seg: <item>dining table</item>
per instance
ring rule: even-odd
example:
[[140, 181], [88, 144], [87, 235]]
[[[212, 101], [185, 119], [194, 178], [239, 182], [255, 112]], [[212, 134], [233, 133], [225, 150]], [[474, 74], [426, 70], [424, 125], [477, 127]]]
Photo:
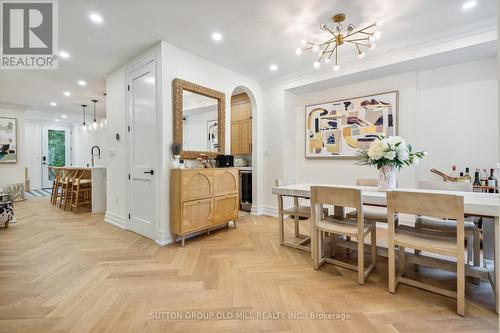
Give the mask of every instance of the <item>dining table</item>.
[[[492, 256], [484, 259], [484, 265], [478, 266], [466, 266], [466, 275], [482, 279], [487, 280], [491, 283], [495, 296], [496, 308], [496, 312], [499, 313], [499, 272], [500, 262], [499, 258], [500, 244], [499, 228], [500, 198], [498, 193], [484, 193], [457, 191], [435, 190], [408, 188], [398, 188], [394, 190], [407, 192], [424, 193], [449, 194], [462, 196], [464, 201], [464, 214], [467, 216], [481, 217], [483, 222], [483, 249], [491, 248]], [[377, 187], [325, 184], [301, 183], [272, 187], [272, 193], [288, 197], [296, 197], [310, 199], [311, 195], [310, 186], [325, 186], [349, 188], [355, 188], [361, 191], [363, 205], [385, 207], [387, 206], [386, 191], [379, 191]], [[454, 264], [445, 259], [428, 258], [409, 254], [409, 262], [420, 264], [426, 264], [432, 267], [446, 269], [451, 271], [456, 270], [456, 263]], [[377, 247], [377, 255], [387, 256], [387, 249]]]

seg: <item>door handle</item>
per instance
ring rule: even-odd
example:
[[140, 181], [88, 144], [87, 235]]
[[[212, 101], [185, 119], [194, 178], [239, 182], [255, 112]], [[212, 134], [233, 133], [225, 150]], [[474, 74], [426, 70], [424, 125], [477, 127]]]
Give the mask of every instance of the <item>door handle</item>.
[[152, 170], [148, 171], [145, 171], [144, 174], [148, 174], [153, 175], [154, 173], [154, 171]]

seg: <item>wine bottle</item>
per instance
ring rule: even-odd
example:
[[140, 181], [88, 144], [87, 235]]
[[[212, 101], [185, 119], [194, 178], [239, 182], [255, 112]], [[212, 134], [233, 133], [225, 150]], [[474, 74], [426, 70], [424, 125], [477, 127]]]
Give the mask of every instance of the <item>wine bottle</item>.
[[456, 165], [452, 165], [452, 168], [451, 177], [457, 177], [457, 169]]
[[474, 192], [482, 192], [482, 189], [480, 188], [481, 184], [480, 177], [480, 170], [478, 169], [476, 169], [475, 174], [473, 185], [475, 187], [473, 188]]
[[488, 176], [487, 169], [482, 169], [481, 178], [482, 187], [483, 186], [487, 186], [487, 180]]
[[494, 170], [492, 167], [490, 170], [490, 175], [488, 178], [488, 183], [489, 191], [487, 192], [494, 193], [496, 192], [496, 188], [498, 183], [497, 179], [494, 174]]
[[469, 172], [469, 168], [467, 166], [465, 169], [464, 177], [465, 177], [467, 182], [470, 182], [471, 181], [471, 177]]

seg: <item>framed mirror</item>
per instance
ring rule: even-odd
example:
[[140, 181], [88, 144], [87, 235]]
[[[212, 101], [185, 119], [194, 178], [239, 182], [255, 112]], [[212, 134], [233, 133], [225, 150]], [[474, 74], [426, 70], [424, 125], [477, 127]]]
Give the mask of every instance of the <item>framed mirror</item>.
[[194, 159], [199, 157], [203, 154], [213, 157], [220, 154], [224, 154], [225, 140], [225, 94], [190, 82], [179, 79], [174, 79], [173, 84], [174, 132], [174, 142], [180, 143], [182, 148], [181, 155], [181, 159]]

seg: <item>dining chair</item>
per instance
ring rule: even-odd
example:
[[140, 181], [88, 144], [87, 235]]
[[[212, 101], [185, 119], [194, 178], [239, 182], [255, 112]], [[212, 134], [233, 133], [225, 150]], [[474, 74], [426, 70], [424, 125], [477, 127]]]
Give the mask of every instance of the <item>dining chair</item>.
[[[364, 217], [365, 221], [376, 222], [380, 222], [387, 223], [387, 210], [382, 207], [376, 207], [364, 206], [363, 209]], [[361, 178], [356, 180], [356, 186], [361, 186], [378, 187], [378, 180], [370, 178]], [[346, 213], [346, 217], [355, 219], [357, 215], [357, 210], [355, 209]]]
[[[363, 284], [370, 273], [376, 266], [376, 227], [374, 222], [369, 222], [365, 221], [362, 207], [363, 204], [360, 190], [356, 188], [338, 187], [312, 186], [311, 191], [312, 221], [312, 245], [314, 269], [318, 270], [321, 265], [326, 262], [334, 265], [353, 270], [358, 272], [358, 283]], [[329, 257], [323, 257], [322, 244], [326, 232], [334, 237], [341, 236], [347, 236], [352, 238], [356, 238], [358, 255], [357, 260], [357, 265], [353, 265], [343, 261]], [[355, 219], [335, 215], [324, 218], [321, 213], [324, 205], [332, 205], [336, 207], [351, 208], [356, 208], [359, 213]], [[365, 270], [364, 251], [364, 239], [369, 233], [371, 236], [371, 242], [370, 247], [371, 261], [369, 266]]]
[[[473, 266], [480, 266], [480, 245], [481, 241], [480, 230], [473, 221], [468, 219], [464, 221], [465, 238], [467, 241], [467, 255], [466, 262], [468, 266], [472, 260]], [[455, 235], [457, 222], [453, 220], [438, 220], [430, 218], [418, 216], [415, 221], [415, 227], [420, 229], [433, 230], [448, 235]], [[472, 191], [472, 183], [454, 182], [432, 181], [418, 181], [417, 186], [420, 189], [438, 190], [459, 191], [467, 192]], [[416, 251], [415, 254], [419, 255], [420, 251]]]
[[[306, 205], [299, 205], [299, 197], [293, 196], [293, 206], [284, 208], [284, 195], [277, 195], [278, 199], [279, 234], [280, 245], [288, 246], [302, 250], [310, 251], [309, 247], [304, 244], [310, 241], [310, 237], [300, 233], [300, 217], [310, 220], [311, 216], [311, 207]], [[294, 220], [294, 237], [303, 239], [297, 243], [292, 243], [285, 241], [285, 236], [284, 219], [285, 215], [292, 216]], [[279, 179], [275, 179], [275, 186], [278, 187], [283, 185]], [[324, 216], [328, 216], [328, 209], [324, 208], [323, 212]], [[311, 233], [311, 225], [309, 228]]]
[[[388, 222], [388, 230], [389, 292], [395, 293], [399, 282], [457, 299], [457, 314], [465, 316], [465, 272], [464, 235], [464, 202], [462, 196], [445, 194], [409, 192], [399, 191], [388, 191], [387, 196]], [[456, 259], [457, 283], [457, 288], [456, 292], [405, 277], [405, 248], [416, 249], [441, 255], [452, 257]], [[440, 219], [456, 219], [456, 233], [454, 237], [446, 236], [441, 233], [428, 230], [422, 230], [398, 223], [399, 213], [434, 217]], [[396, 273], [396, 246], [399, 251], [399, 271]]]

